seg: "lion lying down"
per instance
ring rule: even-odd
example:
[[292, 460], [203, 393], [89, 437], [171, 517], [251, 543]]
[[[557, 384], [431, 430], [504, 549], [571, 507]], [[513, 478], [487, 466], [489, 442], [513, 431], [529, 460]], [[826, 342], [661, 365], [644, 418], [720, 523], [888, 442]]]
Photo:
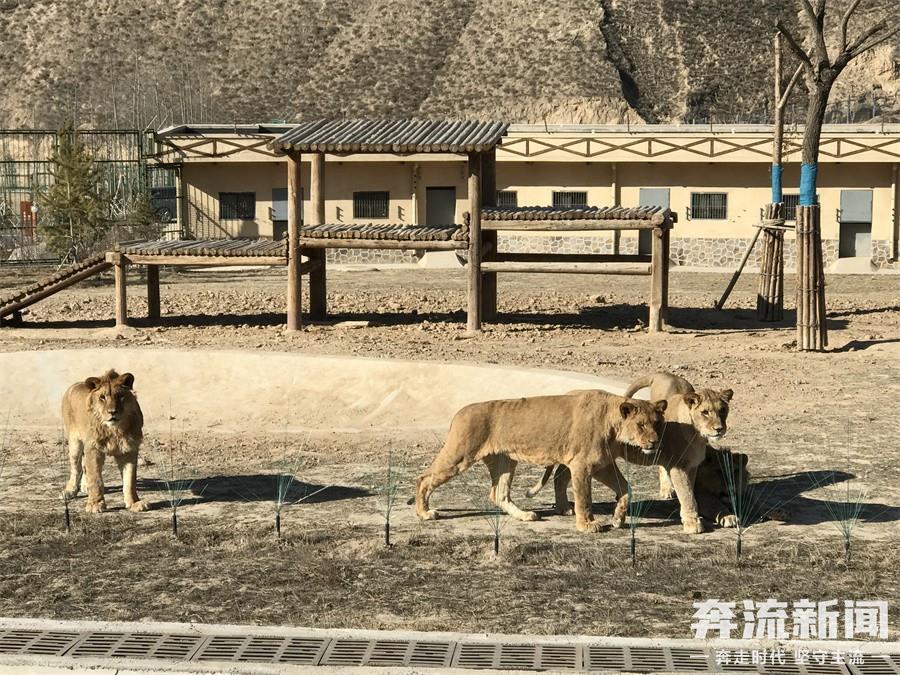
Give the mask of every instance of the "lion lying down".
[[614, 461], [619, 458], [635, 461], [641, 456], [648, 457], [656, 453], [663, 432], [666, 401], [652, 403], [628, 399], [598, 390], [561, 395], [491, 401], [467, 405], [454, 416], [444, 445], [427, 470], [417, 478], [415, 505], [417, 515], [424, 520], [437, 518], [437, 512], [429, 509], [429, 498], [433, 490], [479, 461], [487, 465], [492, 481], [489, 499], [508, 514], [525, 521], [537, 519], [537, 514], [519, 509], [510, 499], [510, 486], [518, 461], [541, 465], [564, 464], [569, 468], [574, 489], [576, 526], [580, 532], [597, 532], [601, 527], [592, 514], [591, 479], [595, 477], [615, 492], [618, 502], [615, 523], [624, 523], [627, 504], [626, 482]]

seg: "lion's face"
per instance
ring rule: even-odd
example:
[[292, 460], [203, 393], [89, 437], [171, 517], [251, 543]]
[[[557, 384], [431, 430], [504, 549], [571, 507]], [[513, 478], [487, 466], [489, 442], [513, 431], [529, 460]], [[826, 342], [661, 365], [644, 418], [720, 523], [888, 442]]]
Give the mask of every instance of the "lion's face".
[[90, 390], [89, 400], [91, 412], [99, 421], [110, 428], [121, 423], [126, 412], [131, 408], [134, 401], [134, 395], [132, 390], [134, 379], [133, 375], [129, 373], [119, 374], [114, 371], [109, 371], [100, 378], [92, 377], [86, 379], [85, 384]]
[[723, 438], [727, 431], [727, 418], [729, 410], [729, 402], [732, 398], [733, 392], [730, 388], [719, 392], [708, 389], [701, 389], [696, 392], [684, 395], [684, 399], [689, 409], [693, 425], [703, 437], [713, 440]]
[[620, 404], [619, 408], [622, 420], [617, 433], [617, 440], [621, 443], [638, 448], [647, 455], [657, 452], [665, 423], [664, 413], [668, 403], [664, 400], [652, 403], [638, 400], [629, 400]]

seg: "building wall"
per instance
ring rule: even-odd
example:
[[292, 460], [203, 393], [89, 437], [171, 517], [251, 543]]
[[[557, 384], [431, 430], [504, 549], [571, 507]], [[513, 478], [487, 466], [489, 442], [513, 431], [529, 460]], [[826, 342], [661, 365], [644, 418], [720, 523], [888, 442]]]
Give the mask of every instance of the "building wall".
[[[735, 267], [739, 262], [759, 220], [761, 207], [770, 200], [769, 165], [765, 163], [685, 162], [578, 162], [498, 161], [497, 190], [517, 190], [519, 205], [550, 205], [554, 190], [585, 190], [590, 205], [612, 205], [617, 192], [621, 206], [638, 206], [640, 187], [670, 187], [670, 207], [678, 216], [671, 243], [673, 264], [706, 267]], [[273, 236], [271, 213], [272, 187], [286, 187], [285, 162], [257, 162], [205, 163], [192, 162], [184, 165], [184, 180], [187, 187], [186, 221], [193, 236]], [[462, 222], [463, 213], [468, 210], [465, 161], [329, 161], [325, 170], [326, 223], [352, 223], [353, 219], [353, 191], [387, 190], [390, 194], [388, 223], [425, 223], [427, 187], [452, 187], [456, 189], [456, 222]], [[892, 163], [846, 163], [823, 163], [819, 170], [819, 191], [826, 265], [837, 258], [840, 227], [837, 217], [842, 189], [873, 189], [872, 257], [878, 265], [888, 265], [894, 228]], [[500, 250], [579, 252], [613, 252], [613, 233], [501, 233]], [[219, 192], [256, 192], [256, 218], [251, 221], [219, 221]], [[692, 192], [727, 192], [728, 198], [726, 219], [704, 220], [688, 217]], [[785, 193], [796, 193], [800, 168], [788, 164], [784, 177]], [[637, 251], [637, 232], [624, 232], [619, 240], [619, 252], [627, 253]], [[785, 247], [787, 269], [793, 265], [793, 233], [787, 233]], [[309, 164], [304, 164], [300, 177], [305, 186], [309, 183]], [[309, 200], [305, 200], [304, 215], [309, 213]]]

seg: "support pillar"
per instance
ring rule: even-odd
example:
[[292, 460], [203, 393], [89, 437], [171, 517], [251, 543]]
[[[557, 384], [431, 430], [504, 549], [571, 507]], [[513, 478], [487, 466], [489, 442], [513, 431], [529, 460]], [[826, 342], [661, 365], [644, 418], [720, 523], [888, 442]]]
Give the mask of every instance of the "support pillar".
[[287, 153], [288, 191], [288, 218], [287, 269], [288, 275], [286, 299], [287, 322], [285, 327], [289, 331], [296, 331], [301, 329], [301, 259], [299, 242], [302, 217], [302, 196], [300, 174], [300, 154], [291, 150]]
[[120, 254], [115, 257], [114, 266], [115, 292], [115, 316], [117, 328], [122, 328], [128, 326], [127, 305], [127, 263]]
[[668, 269], [669, 247], [669, 227], [655, 227], [652, 231], [651, 295], [650, 300], [648, 329], [650, 333], [659, 332], [663, 330], [667, 316], [668, 304]]
[[[482, 179], [481, 194], [481, 206], [496, 206], [497, 183], [496, 178], [496, 150], [493, 149], [481, 155], [481, 175]], [[481, 276], [481, 321], [492, 322], [497, 320], [497, 272], [483, 272]], [[497, 253], [498, 233], [493, 229], [492, 231], [481, 231], [481, 252], [483, 258], [490, 259]]]
[[481, 289], [481, 235], [481, 153], [469, 153], [468, 158], [468, 190], [470, 219], [469, 226], [469, 238], [467, 272], [468, 287], [467, 328], [469, 332], [478, 332], [482, 330], [481, 304], [482, 300]]
[[[321, 263], [309, 272], [310, 293], [310, 317], [320, 321], [327, 317], [326, 280], [326, 249], [311, 249], [304, 252], [311, 261], [317, 261]], [[312, 155], [310, 179], [310, 193], [311, 211], [309, 221], [310, 225], [320, 225], [325, 223], [325, 197], [324, 186], [325, 158], [324, 153], [319, 152]]]
[[147, 265], [147, 290], [148, 312], [148, 318], [152, 320], [159, 319], [161, 315], [160, 300], [159, 265]]

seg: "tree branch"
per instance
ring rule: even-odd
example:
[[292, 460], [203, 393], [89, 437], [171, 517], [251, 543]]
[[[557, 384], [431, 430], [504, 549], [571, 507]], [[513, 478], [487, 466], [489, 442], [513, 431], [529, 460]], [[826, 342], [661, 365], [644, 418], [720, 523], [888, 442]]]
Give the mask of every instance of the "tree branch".
[[865, 37], [866, 38], [870, 37], [882, 29], [886, 29], [885, 33], [868, 42], [863, 44], [863, 37], [859, 38], [848, 48], [849, 58], [852, 59], [872, 49], [900, 32], [900, 24], [896, 25], [892, 29], [887, 29], [886, 25], [886, 21], [882, 21], [877, 30], [871, 32], [867, 31]]
[[783, 109], [804, 68], [803, 64], [799, 64], [783, 92], [781, 97], [776, 104], [779, 109]]
[[798, 42], [780, 20], [776, 24], [776, 28], [785, 38], [790, 48], [806, 67], [810, 69], [810, 71], [815, 71], [814, 67], [810, 58], [799, 44]]
[[801, 0], [801, 3], [806, 13], [814, 41], [814, 52], [818, 61], [820, 66], [823, 64], [830, 67], [830, 62], [827, 51], [824, 35], [824, 20], [825, 0], [819, 0], [815, 9], [811, 4], [809, 0]]
[[850, 18], [858, 6], [861, 0], [853, 0], [845, 12], [842, 18], [840, 32], [840, 53], [846, 51], [847, 43], [847, 30]]

